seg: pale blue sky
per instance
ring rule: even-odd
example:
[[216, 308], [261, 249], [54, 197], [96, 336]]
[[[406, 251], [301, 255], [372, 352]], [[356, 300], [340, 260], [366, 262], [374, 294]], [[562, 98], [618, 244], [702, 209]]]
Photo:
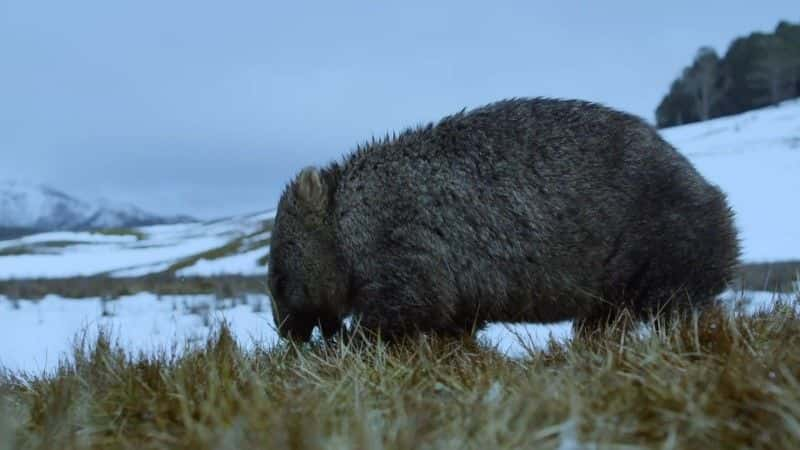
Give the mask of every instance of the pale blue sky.
[[84, 197], [108, 196], [163, 213], [187, 213], [206, 218], [273, 207], [285, 182], [303, 165], [325, 163], [350, 150], [359, 141], [508, 96], [555, 96], [594, 100], [652, 119], [654, 110], [672, 81], [703, 44], [723, 52], [734, 37], [754, 31], [772, 31], [779, 20], [800, 21], [797, 0], [644, 2], [640, 1], [481, 2], [453, 1], [354, 2], [180, 1], [68, 1], [0, 0], [0, 177], [42, 181]]

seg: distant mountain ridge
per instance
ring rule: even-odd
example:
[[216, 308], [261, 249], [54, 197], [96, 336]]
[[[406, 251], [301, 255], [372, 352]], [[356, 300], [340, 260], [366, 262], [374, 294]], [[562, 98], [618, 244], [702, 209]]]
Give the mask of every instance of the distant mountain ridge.
[[105, 200], [94, 202], [90, 202], [74, 197], [47, 185], [29, 182], [10, 180], [0, 180], [0, 237], [4, 234], [9, 236], [23, 234], [27, 231], [81, 230], [109, 228], [123, 228], [196, 221], [185, 215], [164, 216], [145, 211], [134, 205], [123, 204]]

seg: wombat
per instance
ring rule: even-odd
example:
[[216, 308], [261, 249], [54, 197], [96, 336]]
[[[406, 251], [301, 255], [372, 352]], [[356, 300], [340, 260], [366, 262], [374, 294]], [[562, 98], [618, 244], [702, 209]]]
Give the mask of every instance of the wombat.
[[307, 342], [317, 324], [326, 338], [339, 332], [344, 317], [352, 314], [361, 326], [391, 340], [417, 332], [452, 335], [474, 332], [489, 321], [545, 323], [573, 319], [578, 326], [596, 326], [624, 309], [644, 320], [661, 310], [682, 311], [708, 303], [725, 288], [737, 264], [739, 246], [732, 213], [722, 192], [702, 178], [689, 162], [644, 121], [632, 115], [585, 101], [535, 98], [505, 100], [445, 117], [441, 121], [358, 147], [340, 163], [302, 170], [286, 187], [279, 202], [272, 238], [268, 278], [276, 324], [282, 336]]

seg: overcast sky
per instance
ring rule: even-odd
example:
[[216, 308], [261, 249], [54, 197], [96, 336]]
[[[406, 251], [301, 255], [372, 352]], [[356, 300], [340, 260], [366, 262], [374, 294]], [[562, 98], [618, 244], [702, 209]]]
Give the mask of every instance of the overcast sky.
[[354, 2], [341, 0], [321, 2], [217, 1], [0, 0], [0, 177], [44, 182], [84, 198], [109, 197], [163, 213], [186, 213], [206, 218], [273, 208], [284, 184], [298, 168], [311, 164], [323, 164], [351, 150], [358, 141], [438, 118], [451, 112], [511, 96], [550, 96], [589, 99], [641, 115], [652, 122], [655, 108], [673, 80], [703, 44], [724, 52], [732, 38], [755, 31], [772, 31], [779, 20], [800, 21], [797, 0], [648, 2], [644, 1], [477, 2], [453, 1]]

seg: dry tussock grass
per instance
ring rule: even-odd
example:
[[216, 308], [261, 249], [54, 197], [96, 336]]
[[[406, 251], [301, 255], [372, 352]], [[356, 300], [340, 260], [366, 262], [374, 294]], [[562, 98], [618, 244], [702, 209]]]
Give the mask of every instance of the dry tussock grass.
[[795, 305], [783, 303], [751, 316], [716, 309], [649, 333], [621, 333], [618, 329], [591, 339], [554, 343], [522, 360], [511, 360], [480, 343], [422, 338], [394, 346], [360, 342], [295, 347], [290, 345], [241, 351], [224, 325], [203, 347], [176, 354], [129, 356], [104, 336], [74, 354], [74, 363], [64, 363], [55, 374], [39, 376], [3, 375], [0, 384], [0, 448], [93, 448], [280, 449], [561, 448], [800, 448], [800, 319]]

